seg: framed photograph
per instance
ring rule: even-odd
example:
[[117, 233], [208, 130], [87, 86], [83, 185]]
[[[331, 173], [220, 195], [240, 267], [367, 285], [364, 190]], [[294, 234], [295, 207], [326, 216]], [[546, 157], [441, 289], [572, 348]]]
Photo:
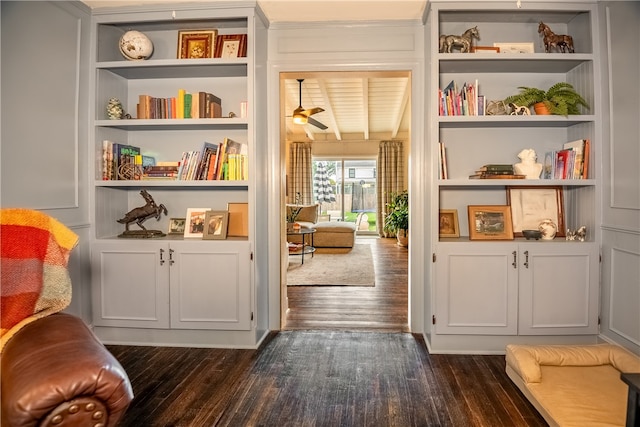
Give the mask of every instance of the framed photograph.
[[499, 53], [512, 53], [523, 54], [534, 53], [534, 43], [493, 43], [493, 46], [499, 48]]
[[184, 235], [186, 220], [186, 218], [170, 218], [169, 223], [169, 233], [167, 234], [174, 235]]
[[506, 205], [468, 205], [469, 236], [470, 240], [513, 240], [514, 236], [512, 226], [510, 206]]
[[203, 238], [204, 230], [205, 219], [206, 213], [211, 210], [208, 208], [188, 208], [185, 221], [184, 238]]
[[237, 203], [228, 203], [227, 208], [229, 215], [229, 219], [227, 236], [232, 237], [248, 237], [249, 233], [248, 226], [249, 219], [248, 218], [248, 203]]
[[444, 209], [439, 210], [439, 237], [459, 237], [459, 230], [458, 213], [456, 209], [450, 210]]
[[204, 223], [204, 232], [203, 239], [207, 240], [210, 239], [226, 239], [227, 235], [227, 231], [229, 214], [228, 211], [212, 211], [206, 211]]
[[565, 228], [563, 197], [563, 191], [562, 186], [506, 186], [508, 204], [509, 204], [512, 216], [514, 234], [519, 237], [522, 236], [522, 230], [537, 230], [540, 223], [546, 219], [550, 219], [557, 225], [557, 231], [556, 236], [565, 237]]
[[494, 46], [472, 46], [471, 48], [471, 52], [474, 53], [500, 53], [500, 47]]
[[207, 30], [182, 30], [178, 32], [178, 59], [185, 59], [212, 58], [215, 51], [217, 36], [217, 30], [213, 29]]
[[246, 48], [247, 34], [233, 34], [231, 35], [221, 35], [217, 36], [215, 55], [216, 58], [231, 58], [246, 57]]

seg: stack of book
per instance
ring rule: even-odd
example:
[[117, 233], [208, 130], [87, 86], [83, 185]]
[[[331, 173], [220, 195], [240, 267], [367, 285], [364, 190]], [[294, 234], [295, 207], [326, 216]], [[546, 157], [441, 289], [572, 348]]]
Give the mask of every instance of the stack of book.
[[154, 165], [144, 167], [142, 179], [145, 180], [155, 180], [159, 179], [174, 180], [177, 178], [177, 174], [179, 167], [179, 162], [160, 162]]
[[470, 179], [524, 179], [526, 175], [519, 175], [515, 173], [513, 165], [509, 164], [486, 164], [477, 170], [474, 174], [469, 176]]

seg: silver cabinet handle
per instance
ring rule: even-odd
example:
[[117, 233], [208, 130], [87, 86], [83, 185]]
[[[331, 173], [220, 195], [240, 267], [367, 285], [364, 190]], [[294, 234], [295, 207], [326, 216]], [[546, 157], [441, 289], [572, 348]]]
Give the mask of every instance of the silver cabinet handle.
[[165, 262], [163, 258], [164, 250], [165, 249], [160, 249], [160, 265], [162, 266], [164, 263]]
[[528, 270], [529, 266], [529, 254], [528, 250], [524, 252], [525, 256], [525, 260], [524, 265]]
[[517, 252], [515, 251], [512, 252], [513, 258], [513, 260], [512, 265], [515, 270], [517, 267]]
[[173, 255], [174, 251], [175, 250], [171, 249], [169, 251], [169, 264], [172, 265], [173, 265], [175, 261], [173, 259]]

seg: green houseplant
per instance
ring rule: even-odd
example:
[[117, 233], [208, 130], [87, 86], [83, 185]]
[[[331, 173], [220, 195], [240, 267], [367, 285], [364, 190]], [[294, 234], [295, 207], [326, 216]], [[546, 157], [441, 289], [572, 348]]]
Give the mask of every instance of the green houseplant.
[[542, 103], [548, 110], [548, 114], [561, 115], [566, 116], [580, 114], [579, 105], [589, 109], [588, 104], [580, 94], [575, 89], [571, 84], [564, 82], [559, 82], [550, 87], [547, 91], [537, 88], [523, 86], [519, 87], [520, 93], [506, 98], [503, 102], [529, 107], [533, 106], [536, 110], [536, 114], [546, 114], [543, 112], [539, 112], [539, 108], [535, 105]]
[[408, 246], [409, 211], [409, 207], [408, 190], [401, 191], [403, 192], [392, 193], [391, 202], [386, 204], [386, 211], [383, 230], [395, 234], [399, 245]]

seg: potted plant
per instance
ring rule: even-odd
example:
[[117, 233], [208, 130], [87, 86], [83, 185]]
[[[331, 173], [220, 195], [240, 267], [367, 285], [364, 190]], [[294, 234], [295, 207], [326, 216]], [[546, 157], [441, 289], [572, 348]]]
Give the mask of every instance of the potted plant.
[[[512, 103], [518, 106], [534, 107], [536, 114], [552, 114], [566, 116], [571, 115], [580, 114], [579, 107], [580, 105], [586, 108], [590, 108], [588, 104], [584, 99], [575, 89], [571, 84], [564, 82], [559, 82], [550, 87], [547, 91], [537, 88], [523, 86], [519, 87], [521, 93], [507, 97], [504, 101], [506, 103]], [[542, 106], [546, 107], [547, 112], [545, 113]]]
[[384, 223], [384, 230], [396, 235], [399, 245], [407, 247], [408, 243], [409, 213], [409, 202], [407, 190], [396, 193], [392, 193], [392, 201], [386, 204], [387, 211], [386, 211]]

